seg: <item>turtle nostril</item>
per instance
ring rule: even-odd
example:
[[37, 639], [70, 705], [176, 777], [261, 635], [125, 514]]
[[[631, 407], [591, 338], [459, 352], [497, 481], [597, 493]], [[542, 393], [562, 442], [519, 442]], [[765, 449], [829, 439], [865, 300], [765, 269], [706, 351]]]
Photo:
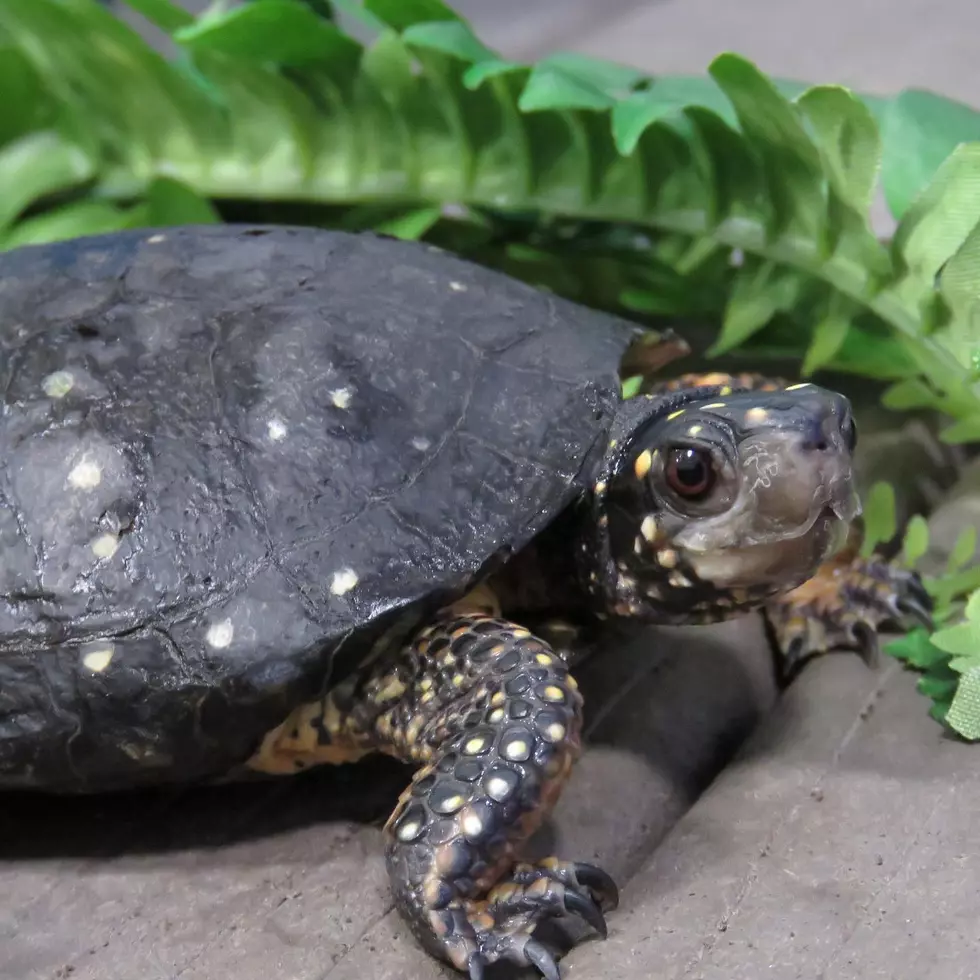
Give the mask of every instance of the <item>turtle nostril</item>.
[[804, 431], [803, 449], [807, 451], [826, 452], [829, 447], [827, 436], [821, 421], [816, 419], [810, 419]]

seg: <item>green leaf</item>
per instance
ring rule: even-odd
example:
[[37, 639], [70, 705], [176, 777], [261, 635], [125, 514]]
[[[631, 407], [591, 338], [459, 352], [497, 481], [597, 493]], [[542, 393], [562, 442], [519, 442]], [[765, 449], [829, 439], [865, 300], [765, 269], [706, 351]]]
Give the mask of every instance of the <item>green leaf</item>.
[[403, 31], [402, 38], [405, 43], [413, 46], [441, 52], [463, 61], [474, 63], [478, 68], [482, 62], [496, 62], [496, 56], [474, 34], [468, 24], [459, 20], [415, 24]]
[[424, 236], [439, 220], [441, 216], [441, 211], [438, 207], [414, 210], [394, 218], [378, 223], [375, 227], [376, 232], [407, 240], [416, 240]]
[[971, 740], [980, 739], [980, 664], [963, 674], [946, 717], [947, 724], [965, 738]]
[[980, 441], [980, 415], [975, 417], [962, 419], [941, 430], [939, 436], [942, 441], [948, 444], [959, 444]]
[[400, 32], [418, 23], [463, 20], [454, 10], [440, 0], [364, 0], [363, 4], [366, 10], [372, 14], [393, 30]]
[[796, 108], [780, 94], [774, 84], [750, 62], [734, 54], [722, 54], [711, 63], [710, 73], [733, 104], [742, 130], [753, 142], [763, 159], [770, 192], [773, 198], [775, 220], [769, 230], [772, 237], [791, 231], [817, 238], [823, 227], [824, 202], [821, 184], [822, 172], [820, 154], [808, 137]]
[[889, 386], [882, 395], [881, 402], [885, 407], [898, 410], [903, 409], [930, 408], [935, 406], [940, 396], [919, 378], [908, 378]]
[[853, 326], [848, 332], [838, 353], [827, 367], [837, 371], [862, 375], [867, 378], [888, 381], [906, 377], [916, 371], [916, 362], [910, 355], [907, 345], [894, 336], [874, 335]]
[[885, 652], [894, 657], [905, 661], [911, 666], [922, 670], [930, 669], [940, 666], [945, 669], [948, 659], [948, 655], [932, 643], [928, 632], [922, 628], [917, 628], [902, 636], [890, 641], [884, 645]]
[[960, 344], [964, 348], [958, 352], [960, 360], [965, 366], [972, 366], [972, 356], [980, 347], [980, 220], [978, 220], [959, 247], [943, 265], [939, 273], [939, 286], [941, 294], [954, 312], [959, 315], [949, 334], [950, 344]]
[[838, 293], [832, 293], [826, 315], [817, 324], [803, 363], [801, 372], [804, 377], [809, 376], [832, 361], [843, 345], [852, 322], [852, 311], [848, 302]]
[[0, 91], [3, 95], [3, 107], [0, 113], [0, 146], [26, 134], [33, 129], [43, 128], [49, 124], [57, 113], [56, 103], [45, 90], [36, 72], [28, 59], [15, 47], [3, 45], [0, 34]]
[[622, 384], [622, 398], [625, 400], [635, 397], [639, 392], [642, 386], [644, 379], [642, 375], [635, 375], [624, 380]]
[[866, 105], [854, 94], [839, 86], [823, 86], [810, 89], [802, 95], [797, 102], [809, 126], [815, 131], [818, 146], [831, 182], [842, 200], [863, 214], [870, 209], [881, 156], [880, 140], [874, 118]]
[[944, 666], [921, 677], [916, 685], [919, 692], [938, 702], [944, 702], [948, 706], [955, 694], [960, 681], [958, 676], [952, 672]]
[[886, 104], [882, 122], [883, 156], [882, 185], [889, 208], [896, 219], [901, 218], [915, 199], [932, 179], [941, 165], [959, 144], [980, 140], [980, 112], [960, 102], [923, 90], [907, 89]]
[[947, 627], [934, 633], [932, 637], [932, 643], [940, 649], [949, 654], [968, 656], [975, 656], [980, 655], [980, 624], [967, 621]]
[[217, 211], [209, 201], [198, 194], [185, 184], [171, 178], [162, 177], [152, 181], [147, 188], [145, 195], [145, 223], [152, 226], [169, 226], [219, 223], [221, 219]]
[[649, 76], [635, 68], [572, 52], [555, 52], [538, 62], [538, 67], [544, 67], [580, 81], [602, 92], [611, 99], [617, 101], [625, 99], [642, 83], [648, 80]]
[[980, 589], [976, 589], [970, 596], [967, 602], [964, 612], [967, 619], [972, 622], [980, 625]]
[[606, 110], [615, 104], [615, 97], [607, 92], [591, 78], [568, 70], [561, 62], [554, 59], [546, 59], [533, 67], [518, 103], [521, 112], [536, 112], [558, 109]]
[[861, 548], [861, 554], [866, 557], [870, 557], [878, 545], [889, 541], [895, 536], [897, 527], [896, 516], [895, 491], [889, 482], [879, 481], [872, 486], [864, 503], [864, 537]]
[[334, 25], [297, 0], [252, 0], [247, 4], [205, 16], [190, 25], [174, 30], [174, 41], [192, 52], [206, 51], [243, 59], [294, 67], [331, 61], [335, 64], [340, 61], [353, 68], [360, 54], [361, 46], [345, 35]]
[[65, 142], [56, 132], [41, 131], [26, 135], [0, 149], [0, 231], [4, 231], [24, 209], [46, 195], [79, 185], [95, 176], [94, 164], [79, 147]]
[[23, 220], [14, 225], [6, 234], [0, 235], [0, 249], [7, 250], [23, 246], [40, 244], [117, 231], [130, 227], [130, 216], [126, 211], [111, 203], [87, 200], [83, 200]]
[[634, 151], [644, 132], [656, 121], [692, 107], [707, 109], [733, 127], [737, 125], [737, 118], [732, 105], [713, 79], [708, 76], [664, 76], [653, 81], [650, 85], [619, 100], [612, 110], [612, 127], [617, 149], [622, 155], [628, 155]]
[[763, 328], [777, 312], [789, 308], [798, 294], [800, 283], [798, 278], [777, 263], [770, 261], [757, 263], [753, 261], [746, 263], [739, 273], [729, 296], [719, 337], [708, 351], [709, 356], [715, 356], [730, 351]]
[[963, 529], [958, 536], [949, 557], [947, 565], [947, 574], [954, 573], [965, 567], [971, 560], [976, 552], [977, 540], [977, 528], [970, 526]]
[[918, 278], [924, 287], [932, 288], [935, 277], [946, 262], [963, 244], [980, 220], [980, 143], [960, 145], [940, 166], [934, 178], [907, 211], [897, 228], [892, 243], [892, 254]]
[[179, 29], [194, 23], [195, 17], [184, 9], [170, 0], [122, 0], [128, 6], [166, 33], [170, 34]]
[[906, 566], [913, 569], [918, 562], [927, 552], [929, 545], [929, 527], [927, 521], [920, 515], [916, 514], [912, 516], [907, 525], [903, 541], [903, 559]]
[[464, 72], [462, 79], [464, 86], [471, 91], [475, 91], [488, 82], [508, 76], [517, 77], [529, 74], [529, 69], [518, 63], [495, 58], [488, 60], [472, 65]]

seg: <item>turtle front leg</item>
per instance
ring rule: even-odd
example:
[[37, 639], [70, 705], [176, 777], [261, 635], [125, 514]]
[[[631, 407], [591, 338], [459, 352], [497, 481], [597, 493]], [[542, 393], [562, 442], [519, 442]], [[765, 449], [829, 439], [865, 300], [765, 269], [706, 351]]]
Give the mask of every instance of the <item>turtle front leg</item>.
[[878, 556], [861, 557], [853, 546], [825, 562], [813, 577], [795, 590], [768, 603], [763, 611], [777, 652], [779, 672], [784, 683], [793, 678], [810, 658], [834, 650], [857, 650], [868, 663], [878, 655], [879, 631], [886, 625], [904, 626], [912, 623], [932, 627], [932, 602], [918, 574]]
[[534, 966], [550, 980], [560, 976], [554, 957], [531, 933], [542, 919], [577, 914], [605, 936], [603, 911], [616, 906], [617, 890], [609, 875], [589, 865], [550, 859], [534, 865], [516, 862], [519, 846], [532, 834], [555, 803], [581, 749], [582, 698], [564, 662], [547, 644], [516, 624], [487, 615], [449, 615], [422, 632], [397, 663], [359, 680], [353, 697], [339, 690], [334, 703], [350, 706], [332, 711], [332, 740], [373, 747], [402, 759], [423, 763], [385, 826], [386, 858], [397, 907], [426, 949], [477, 979], [486, 965], [499, 960]]

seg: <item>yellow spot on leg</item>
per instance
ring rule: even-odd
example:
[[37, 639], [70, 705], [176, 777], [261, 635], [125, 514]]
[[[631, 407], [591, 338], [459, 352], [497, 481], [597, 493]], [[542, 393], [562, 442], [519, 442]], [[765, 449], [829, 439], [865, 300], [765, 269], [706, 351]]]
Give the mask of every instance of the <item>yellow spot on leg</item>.
[[[323, 700], [307, 703], [295, 709], [284, 721], [265, 736], [259, 748], [246, 763], [247, 768], [270, 775], [288, 775], [312, 766], [324, 764], [338, 765], [358, 761], [372, 750], [354, 744], [344, 736], [342, 716], [330, 696]], [[334, 741], [327, 744], [320, 744], [321, 730], [329, 734]]]
[[657, 535], [658, 528], [656, 518], [652, 515], [647, 515], [641, 524], [640, 530], [643, 537], [647, 542], [653, 542]]

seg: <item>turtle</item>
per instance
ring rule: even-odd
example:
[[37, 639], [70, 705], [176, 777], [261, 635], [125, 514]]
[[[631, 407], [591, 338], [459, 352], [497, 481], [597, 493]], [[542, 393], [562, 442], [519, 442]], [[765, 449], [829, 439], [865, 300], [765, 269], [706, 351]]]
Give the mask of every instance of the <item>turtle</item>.
[[852, 407], [844, 395], [808, 382], [776, 384], [762, 376], [684, 375], [624, 399], [619, 365], [641, 329], [633, 322], [580, 305], [434, 246], [372, 234], [289, 226], [225, 224], [130, 230], [14, 249], [0, 256], [0, 789], [66, 795], [277, 777], [383, 752], [416, 768], [384, 827], [385, 859], [396, 906], [425, 950], [476, 980], [496, 961], [532, 967], [556, 980], [559, 960], [536, 931], [543, 922], [570, 916], [604, 935], [618, 889], [603, 869], [572, 859], [521, 860], [521, 846], [552, 809], [582, 749], [582, 695], [572, 671], [583, 649], [598, 657], [617, 627], [712, 623], [756, 610], [768, 617], [778, 655], [788, 664], [838, 645], [865, 645], [883, 623], [930, 615], [920, 578], [881, 558], [861, 558], [846, 543], [861, 514], [852, 468], [857, 436]]

